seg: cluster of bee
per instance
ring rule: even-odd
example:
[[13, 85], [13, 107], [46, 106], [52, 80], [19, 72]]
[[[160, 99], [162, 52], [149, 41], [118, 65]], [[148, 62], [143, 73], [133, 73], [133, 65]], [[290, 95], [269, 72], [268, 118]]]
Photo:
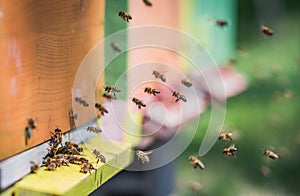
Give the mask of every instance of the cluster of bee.
[[[35, 173], [41, 167], [46, 167], [45, 170], [50, 171], [55, 171], [59, 167], [65, 166], [69, 167], [69, 164], [73, 164], [80, 165], [80, 172], [85, 173], [89, 172], [90, 174], [92, 170], [95, 170], [95, 168], [91, 162], [86, 158], [82, 156], [83, 148], [79, 147], [79, 145], [73, 142], [65, 142], [63, 146], [62, 141], [63, 132], [60, 129], [56, 128], [52, 134], [49, 143], [48, 153], [46, 155], [43, 159], [42, 165], [37, 164], [31, 161], [31, 165], [30, 170], [31, 173]], [[95, 149], [92, 153], [96, 156], [98, 165], [99, 160], [105, 164], [106, 160], [103, 154], [96, 150]], [[91, 131], [97, 133], [100, 131], [95, 127], [88, 127], [88, 129], [92, 129], [95, 131]]]

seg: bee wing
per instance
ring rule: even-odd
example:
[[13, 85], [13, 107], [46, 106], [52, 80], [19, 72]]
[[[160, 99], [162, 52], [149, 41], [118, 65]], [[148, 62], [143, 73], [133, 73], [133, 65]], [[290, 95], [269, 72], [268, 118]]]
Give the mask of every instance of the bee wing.
[[147, 155], [151, 154], [153, 151], [145, 151], [144, 154]]

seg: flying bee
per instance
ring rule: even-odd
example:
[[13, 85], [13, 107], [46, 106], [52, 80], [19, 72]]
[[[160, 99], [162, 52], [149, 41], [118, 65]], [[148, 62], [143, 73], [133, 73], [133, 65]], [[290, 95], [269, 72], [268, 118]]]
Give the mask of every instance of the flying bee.
[[195, 181], [193, 181], [189, 183], [189, 189], [192, 190], [192, 191], [197, 193], [200, 192], [200, 191], [202, 187], [203, 186], [199, 183]]
[[117, 11], [119, 16], [124, 20], [128, 22], [130, 21], [128, 20], [132, 20], [132, 16], [124, 11]]
[[193, 166], [195, 170], [197, 167], [201, 169], [202, 171], [205, 167], [204, 164], [195, 156], [191, 155], [193, 156], [189, 156], [188, 160]]
[[223, 149], [222, 153], [230, 156], [236, 157], [236, 154], [235, 154], [238, 150], [233, 143], [232, 145], [231, 145], [228, 147]]
[[31, 165], [30, 169], [30, 173], [36, 173], [36, 172], [40, 167], [40, 165], [35, 163], [36, 162], [30, 161]]
[[97, 134], [102, 132], [102, 129], [98, 127], [92, 126], [88, 126], [87, 129], [87, 131], [92, 132]]
[[279, 158], [279, 155], [270, 150], [266, 150], [263, 152], [263, 156], [264, 155], [274, 160]]
[[159, 78], [161, 81], [166, 82], [166, 76], [163, 74], [155, 70], [151, 73], [153, 74], [155, 78]]
[[233, 134], [230, 132], [226, 133], [220, 133], [219, 138], [217, 139], [222, 140], [233, 140]]
[[87, 173], [88, 171], [91, 175], [91, 170], [96, 170], [92, 164], [87, 162], [83, 162], [81, 166], [80, 172], [83, 173]]
[[117, 99], [114, 93], [113, 95], [108, 93], [103, 93], [103, 97], [110, 101], [114, 99], [115, 101]]
[[188, 87], [188, 88], [192, 86], [192, 83], [186, 79], [184, 79], [180, 82], [185, 86]]
[[133, 98], [132, 101], [133, 102], [138, 106], [138, 109], [141, 109], [141, 107], [146, 107], [146, 104], [145, 104], [140, 100], [136, 98]]
[[120, 92], [122, 91], [116, 87], [110, 86], [105, 86], [104, 89], [107, 93], [113, 92], [111, 93]]
[[99, 161], [99, 159], [102, 163], [106, 163], [106, 159], [102, 153], [101, 155], [101, 152], [95, 149], [94, 151], [93, 149], [93, 154], [95, 155], [97, 159], [97, 164]]
[[103, 117], [105, 114], [106, 113], [108, 113], [108, 111], [105, 107], [98, 103], [96, 103], [95, 106], [99, 111]]
[[217, 26], [222, 27], [228, 26], [228, 22], [223, 20], [216, 20], [215, 23]]
[[83, 107], [88, 107], [89, 105], [86, 100], [83, 100], [83, 99], [79, 97], [75, 97], [75, 102], [79, 104], [85, 106]]
[[145, 87], [144, 92], [149, 94], [153, 94], [155, 97], [157, 93], [158, 94], [161, 92], [159, 90], [149, 87]]
[[144, 4], [147, 6], [151, 7], [152, 5], [152, 3], [148, 0], [143, 0]]
[[139, 161], [141, 158], [142, 164], [148, 163], [147, 164], [150, 162], [150, 159], [148, 155], [152, 153], [154, 151], [148, 151], [144, 152], [140, 150], [137, 150], [136, 155], [138, 158]]
[[187, 100], [185, 96], [177, 91], [172, 91], [172, 96], [176, 97], [176, 98], [175, 102], [179, 102], [177, 101], [181, 100], [184, 102], [187, 102]]
[[110, 45], [114, 52], [116, 52], [120, 53], [121, 51], [121, 50], [113, 41]]
[[260, 27], [260, 31], [265, 35], [268, 36], [272, 36], [273, 34], [273, 30], [269, 28], [269, 27], [265, 25], [261, 25]]

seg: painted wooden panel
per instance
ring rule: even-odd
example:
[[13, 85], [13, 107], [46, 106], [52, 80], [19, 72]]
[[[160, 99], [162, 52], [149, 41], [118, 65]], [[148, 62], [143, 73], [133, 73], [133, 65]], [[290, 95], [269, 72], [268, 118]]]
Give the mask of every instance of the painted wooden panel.
[[[64, 131], [70, 130], [68, 112], [71, 108], [72, 99], [71, 90], [76, 72], [81, 62], [89, 50], [104, 37], [104, 0], [74, 0], [70, 1], [50, 0], [39, 1], [31, 0], [22, 1], [14, 0], [0, 2], [0, 8], [2, 13], [0, 19], [1, 32], [0, 33], [0, 68], [2, 75], [0, 86], [2, 90], [1, 94], [2, 100], [0, 104], [0, 135], [1, 139], [0, 146], [0, 160], [46, 141], [50, 136], [50, 131], [58, 127]], [[38, 127], [34, 130], [27, 146], [25, 144], [24, 129], [27, 124], [27, 118], [34, 118]]]

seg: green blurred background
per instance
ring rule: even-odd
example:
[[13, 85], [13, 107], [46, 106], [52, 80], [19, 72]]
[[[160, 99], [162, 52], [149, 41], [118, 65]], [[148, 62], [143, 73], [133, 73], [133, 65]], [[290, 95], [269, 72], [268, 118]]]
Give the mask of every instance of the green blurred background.
[[[200, 123], [197, 133], [193, 141], [186, 150], [176, 161], [176, 184], [175, 195], [300, 195], [300, 158], [299, 154], [300, 144], [300, 100], [299, 96], [300, 90], [300, 2], [296, 0], [278, 1], [267, 0], [263, 1], [238, 1], [237, 44], [237, 51], [235, 68], [248, 79], [249, 85], [246, 91], [235, 97], [228, 99], [225, 125], [232, 128], [240, 135], [235, 143], [238, 148], [237, 158], [227, 157], [221, 154], [223, 148], [229, 146], [230, 142], [217, 142], [209, 153], [201, 158], [206, 167], [204, 171], [194, 170], [187, 160], [188, 156], [192, 154], [197, 154], [210, 117], [210, 109], [200, 116]], [[268, 24], [274, 31], [274, 37], [266, 37], [259, 32], [260, 24]], [[280, 158], [276, 160], [270, 160], [262, 155], [265, 148], [270, 148], [279, 154]], [[191, 190], [190, 185], [193, 181], [199, 183], [201, 188], [198, 192]], [[262, 167], [270, 173], [265, 176], [261, 174]], [[185, 129], [194, 129], [188, 125]]]

